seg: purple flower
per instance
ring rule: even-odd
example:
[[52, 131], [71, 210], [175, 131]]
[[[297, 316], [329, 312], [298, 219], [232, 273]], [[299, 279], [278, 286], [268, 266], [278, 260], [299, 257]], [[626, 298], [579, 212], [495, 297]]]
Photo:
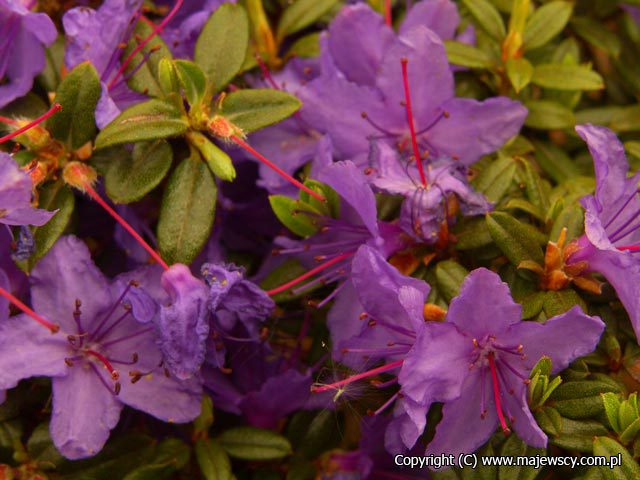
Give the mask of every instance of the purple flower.
[[628, 5], [624, 4], [620, 6], [632, 17], [635, 22], [640, 24], [640, 8], [636, 5]]
[[[175, 264], [161, 274], [158, 267], [147, 268], [143, 286], [160, 305], [160, 314], [154, 318], [158, 335], [158, 343], [170, 373], [181, 379], [186, 379], [196, 375], [205, 361], [220, 368], [224, 365], [226, 349], [224, 340], [229, 337], [246, 341], [256, 341], [259, 335], [259, 325], [271, 312], [275, 304], [261, 289], [243, 277], [244, 271], [232, 264], [226, 265], [204, 264], [202, 270], [204, 281], [194, 276], [186, 265]], [[162, 284], [162, 290], [153, 286], [158, 283]]]
[[18, 315], [0, 323], [0, 389], [12, 388], [22, 379], [37, 376], [52, 376], [53, 398], [50, 432], [55, 445], [66, 458], [76, 459], [94, 455], [101, 449], [118, 421], [123, 406], [127, 405], [166, 421], [180, 423], [192, 421], [199, 413], [201, 387], [196, 381], [181, 382], [164, 374], [161, 367], [162, 355], [156, 344], [154, 328], [147, 323], [157, 307], [144, 291], [133, 283], [117, 279], [110, 283], [95, 266], [85, 245], [75, 237], [62, 237], [34, 269], [31, 276], [31, 299], [35, 311], [60, 325], [60, 332], [54, 335], [24, 315]]
[[[328, 316], [328, 324], [332, 334], [333, 345], [337, 348], [343, 340], [355, 334], [353, 326], [345, 323], [345, 319], [357, 303], [356, 295], [350, 280], [354, 255], [361, 245], [368, 245], [380, 252], [382, 257], [386, 258], [407, 246], [407, 239], [396, 225], [378, 221], [374, 194], [361, 171], [350, 160], [328, 164], [317, 172], [316, 178], [332, 187], [340, 198], [340, 212], [338, 218], [320, 217], [315, 219], [319, 228], [318, 233], [302, 241], [294, 241], [287, 239], [278, 240], [288, 248], [278, 249], [279, 254], [294, 255], [309, 267], [315, 264], [314, 271], [319, 274], [316, 278], [292, 290], [297, 293], [317, 284], [337, 283], [335, 290], [319, 303], [319, 308], [335, 298], [335, 303]], [[286, 290], [308, 278], [308, 274], [268, 293], [273, 294]], [[306, 214], [301, 210], [300, 215]]]
[[21, 170], [11, 156], [5, 152], [0, 152], [0, 223], [11, 226], [16, 225], [33, 225], [40, 226], [48, 222], [51, 217], [56, 213], [41, 209], [31, 207], [32, 191], [33, 186], [31, 179], [27, 173]]
[[102, 93], [96, 109], [96, 122], [99, 128], [103, 128], [115, 118], [124, 107], [145, 98], [129, 89], [123, 76], [115, 78], [121, 66], [120, 59], [123, 51], [121, 45], [128, 42], [140, 14], [141, 0], [106, 0], [97, 11], [86, 7], [76, 7], [66, 12], [63, 17], [63, 24], [67, 41], [65, 56], [65, 64], [69, 69], [85, 61], [91, 62], [99, 74], [102, 85]]
[[57, 35], [55, 26], [49, 17], [43, 13], [34, 13], [30, 11], [37, 3], [33, 0], [0, 0], [0, 65], [0, 107], [3, 107], [12, 101], [27, 94], [32, 87], [34, 77], [44, 69], [46, 63], [45, 58], [45, 47], [53, 43]]
[[431, 163], [427, 175], [426, 187], [421, 184], [420, 173], [415, 164], [404, 165], [388, 145], [382, 144], [376, 147], [372, 156], [374, 168], [366, 170], [374, 186], [388, 194], [405, 196], [400, 213], [400, 225], [404, 231], [419, 239], [431, 244], [439, 239], [439, 233], [454, 220], [458, 209], [464, 216], [479, 215], [491, 210], [492, 205], [484, 195], [473, 190], [467, 179], [467, 167], [443, 157]]
[[401, 59], [408, 59], [408, 80], [412, 87], [411, 94], [415, 127], [420, 150], [435, 158], [446, 156], [468, 166], [485, 154], [496, 150], [519, 131], [528, 111], [520, 104], [503, 96], [482, 101], [454, 97], [454, 81], [441, 38], [429, 26], [449, 35], [453, 22], [440, 22], [436, 25], [423, 25], [427, 15], [421, 15], [429, 2], [424, 2], [425, 6], [412, 8], [397, 36], [383, 21], [381, 16], [365, 5], [344, 7], [329, 27], [327, 39], [321, 45], [324, 59], [322, 74], [298, 93], [307, 110], [308, 120], [315, 128], [330, 135], [338, 157], [352, 159], [360, 164], [365, 163], [372, 138], [393, 145], [407, 145], [410, 138], [402, 79]]
[[638, 196], [638, 184], [640, 172], [628, 178], [629, 165], [624, 153], [624, 148], [613, 132], [603, 127], [588, 125], [575, 127], [579, 135], [586, 141], [594, 161], [596, 180], [595, 194], [584, 197], [580, 202], [585, 209], [585, 234], [577, 240], [577, 250], [566, 260], [569, 265], [585, 264], [586, 271], [599, 272], [611, 283], [630, 316], [631, 322], [638, 338], [640, 338], [640, 261], [637, 256], [640, 246], [640, 200]]
[[[280, 419], [295, 411], [307, 407], [312, 383], [311, 372], [300, 372], [295, 361], [291, 362], [276, 352], [267, 343], [241, 342], [230, 341], [228, 349], [230, 371], [223, 371], [219, 368], [208, 368], [203, 371], [205, 385], [212, 395], [212, 399], [216, 408], [243, 416], [250, 425], [263, 428], [274, 428]], [[309, 408], [314, 408], [316, 404], [310, 404]]]
[[[178, 12], [171, 20], [163, 30], [162, 37], [170, 47], [176, 58], [192, 58], [196, 41], [206, 22], [210, 16], [218, 7], [224, 3], [236, 3], [236, 0], [190, 0], [185, 2]], [[175, 4], [175, 0], [159, 0], [157, 4], [170, 7]]]
[[[380, 413], [395, 401], [394, 417], [387, 430], [385, 440], [387, 450], [396, 453], [413, 447], [426, 426], [426, 415], [433, 402], [444, 402], [443, 420], [438, 424], [434, 438], [427, 448], [427, 454], [454, 454], [474, 451], [488, 439], [499, 424], [506, 431], [508, 421], [523, 441], [535, 447], [545, 446], [547, 438], [534, 421], [527, 404], [527, 388], [525, 382], [532, 368], [543, 355], [550, 356], [555, 373], [563, 369], [574, 359], [591, 352], [595, 347], [605, 326], [599, 318], [586, 316], [578, 306], [544, 323], [521, 321], [521, 307], [512, 300], [508, 287], [496, 274], [483, 268], [473, 271], [464, 281], [459, 295], [452, 300], [445, 322], [424, 322], [423, 305], [429, 287], [422, 282], [402, 276], [390, 266], [372, 249], [363, 245], [354, 261], [361, 273], [353, 278], [365, 313], [361, 334], [347, 342], [344, 351], [347, 356], [359, 355], [369, 360], [384, 360], [389, 363], [370, 372], [396, 371], [400, 390], [375, 413]], [[363, 373], [353, 378], [364, 378], [369, 374]], [[572, 342], [565, 342], [570, 335]]]
[[169, 296], [169, 302], [165, 302], [161, 307], [157, 325], [160, 339], [160, 346], [170, 372], [181, 379], [188, 379], [197, 372], [205, 359], [206, 341], [209, 334], [209, 313], [207, 309], [208, 295], [207, 289], [204, 283], [192, 275], [188, 267], [182, 264], [175, 264], [161, 275], [161, 285]]

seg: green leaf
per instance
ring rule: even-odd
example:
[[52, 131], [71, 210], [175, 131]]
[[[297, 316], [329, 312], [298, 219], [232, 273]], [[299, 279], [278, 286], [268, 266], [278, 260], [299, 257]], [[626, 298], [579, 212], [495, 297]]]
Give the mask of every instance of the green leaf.
[[207, 395], [203, 395], [201, 403], [201, 411], [198, 417], [193, 421], [193, 425], [194, 431], [196, 435], [206, 437], [208, 430], [212, 426], [214, 422], [214, 418], [213, 403], [211, 397]]
[[174, 478], [174, 474], [188, 463], [190, 456], [190, 448], [183, 442], [175, 438], [168, 438], [160, 443], [155, 449], [154, 455], [140, 466], [125, 476], [122, 480], [160, 480]]
[[536, 421], [543, 431], [548, 434], [554, 436], [558, 436], [562, 432], [563, 420], [559, 413], [552, 407], [545, 406], [539, 410], [533, 412]]
[[196, 257], [209, 238], [214, 219], [217, 190], [215, 182], [207, 166], [198, 159], [188, 158], [180, 163], [169, 179], [162, 202], [158, 224], [158, 241], [161, 255], [168, 264], [179, 263], [190, 264]]
[[471, 68], [485, 69], [489, 69], [493, 67], [494, 63], [490, 56], [478, 48], [464, 43], [453, 40], [445, 40], [445, 46], [447, 55], [449, 62], [453, 64]]
[[41, 258], [47, 253], [57, 240], [64, 232], [68, 225], [75, 206], [75, 198], [69, 187], [68, 188], [61, 179], [50, 183], [40, 190], [39, 201], [39, 207], [50, 211], [59, 210], [47, 223], [39, 227], [32, 227], [32, 232], [34, 237], [36, 248], [32, 256], [24, 262], [20, 264], [29, 272]]
[[249, 22], [247, 14], [243, 7], [239, 5], [225, 3], [216, 9], [204, 26], [196, 42], [194, 53], [194, 60], [204, 71], [208, 76], [214, 91], [220, 91], [231, 81], [240, 70], [244, 62], [249, 43]]
[[164, 100], [154, 99], [137, 104], [123, 112], [101, 131], [96, 139], [96, 150], [114, 145], [151, 140], [174, 137], [184, 134], [189, 129], [189, 124], [181, 110], [174, 105]]
[[640, 467], [629, 452], [616, 441], [606, 436], [600, 436], [593, 439], [593, 455], [606, 457], [610, 461], [619, 456], [621, 460], [621, 465], [614, 468], [607, 466], [597, 468], [603, 475], [606, 480], [624, 480], [640, 478]]
[[[161, 97], [164, 93], [159, 80], [159, 67], [160, 63], [163, 59], [172, 60], [172, 55], [170, 50], [160, 35], [154, 35], [152, 39], [137, 53], [133, 57], [124, 70], [123, 77], [131, 76], [127, 81], [127, 85], [133, 90], [154, 97]], [[148, 22], [142, 20], [137, 22], [133, 33], [122, 55], [123, 62], [128, 57], [139, 44], [135, 37], [144, 39], [152, 35], [154, 27]]]
[[84, 62], [75, 67], [64, 79], [60, 84], [56, 93], [55, 101], [62, 106], [62, 110], [50, 117], [47, 122], [47, 126], [51, 134], [56, 138], [60, 140], [73, 150], [77, 149], [94, 138], [96, 130], [94, 113], [101, 93], [101, 87], [99, 77], [94, 67], [89, 62]]
[[193, 62], [185, 60], [176, 60], [174, 63], [178, 78], [184, 90], [188, 103], [192, 106], [200, 104], [204, 98], [207, 87], [207, 79], [205, 74], [199, 66]]
[[533, 100], [525, 102], [525, 105], [529, 111], [528, 115], [525, 121], [525, 125], [532, 128], [547, 130], [571, 128], [575, 125], [576, 121], [573, 112], [559, 103], [546, 100]]
[[547, 291], [544, 299], [543, 308], [548, 318], [562, 314], [566, 312], [577, 304], [585, 311], [587, 310], [587, 306], [580, 296], [572, 289], [564, 289], [566, 290], [552, 291]]
[[462, 2], [474, 18], [479, 26], [494, 40], [500, 42], [504, 39], [506, 32], [505, 26], [499, 12], [491, 3], [486, 0], [462, 0]]
[[64, 67], [65, 43], [65, 39], [63, 35], [58, 35], [54, 43], [46, 49], [46, 65], [43, 71], [37, 77], [38, 81], [46, 90], [51, 92], [56, 91], [61, 80], [61, 73]]
[[320, 52], [320, 43], [319, 45], [320, 34], [316, 32], [304, 36], [294, 42], [287, 52], [287, 58], [297, 57], [300, 58], [311, 58], [319, 56]]
[[302, 213], [305, 210], [316, 213], [311, 207], [299, 201], [284, 195], [270, 195], [269, 199], [272, 209], [279, 220], [292, 232], [302, 237], [307, 237], [317, 233], [318, 227], [312, 216]]
[[566, 1], [556, 0], [543, 5], [534, 12], [528, 20], [523, 33], [523, 41], [525, 50], [530, 50], [544, 46], [564, 29], [573, 11], [573, 4]]
[[610, 124], [610, 128], [619, 133], [640, 131], [640, 105], [632, 105], [634, 106], [625, 107], [619, 110], [614, 114]]
[[622, 432], [619, 438], [620, 442], [626, 445], [630, 443], [637, 437], [640, 430], [640, 418], [638, 418]]
[[182, 98], [180, 96], [180, 83], [173, 61], [164, 58], [159, 62], [158, 69], [158, 83], [162, 91], [165, 98], [172, 99], [176, 102], [182, 102]]
[[301, 107], [301, 102], [295, 97], [287, 92], [271, 89], [247, 89], [233, 92], [227, 95], [222, 103], [221, 108], [217, 113], [223, 116], [246, 133], [274, 124], [289, 117]]
[[552, 239], [558, 239], [563, 228], [567, 228], [567, 241], [577, 238], [582, 233], [584, 226], [584, 210], [579, 205], [571, 204], [568, 206], [561, 210], [553, 224], [549, 237]]
[[512, 58], [506, 61], [506, 69], [507, 75], [516, 93], [518, 93], [530, 83], [534, 69], [530, 62], [524, 58]]
[[458, 239], [454, 247], [459, 250], [469, 250], [486, 246], [492, 243], [493, 240], [487, 228], [485, 219], [481, 217], [473, 218], [468, 217], [463, 219], [454, 226], [454, 233]]
[[234, 478], [232, 472], [229, 457], [221, 446], [218, 441], [210, 439], [199, 439], [195, 445], [195, 452], [202, 474], [206, 480], [230, 480]]
[[[580, 171], [573, 161], [565, 151], [550, 143], [534, 140], [535, 154], [536, 161], [543, 171], [559, 184], [569, 179], [580, 175]], [[551, 238], [558, 238], [556, 236]]]
[[436, 266], [435, 273], [439, 291], [448, 303], [453, 298], [459, 294], [460, 287], [469, 272], [460, 264], [453, 260], [440, 261]]
[[604, 81], [600, 75], [596, 72], [587, 67], [577, 65], [557, 64], [544, 64], [535, 66], [531, 82], [545, 88], [560, 90], [567, 90], [571, 91], [578, 90], [599, 90], [604, 88]]
[[219, 438], [220, 444], [229, 455], [235, 458], [252, 461], [271, 460], [279, 459], [287, 456], [292, 453], [292, 447], [288, 440], [284, 437], [270, 430], [260, 429], [252, 427], [238, 427], [226, 431], [221, 434]]
[[593, 437], [600, 435], [607, 435], [608, 431], [600, 422], [588, 420], [574, 420], [567, 418], [562, 418], [562, 430], [559, 435], [551, 436], [549, 440], [551, 444], [570, 450], [592, 454], [593, 444]]
[[496, 160], [492, 162], [477, 175], [472, 182], [475, 188], [486, 196], [491, 202], [498, 202], [512, 185], [517, 166], [512, 158], [500, 155]]
[[604, 406], [601, 394], [607, 392], [620, 392], [620, 387], [616, 388], [614, 385], [597, 380], [585, 380], [583, 381], [576, 381], [566, 382], [559, 386], [554, 392], [551, 397], [554, 402], [554, 406], [563, 417], [574, 419], [582, 419], [595, 416], [604, 412]]
[[190, 131], [185, 135], [189, 143], [198, 150], [208, 165], [213, 174], [219, 178], [226, 181], [233, 181], [237, 175], [231, 159], [228, 154], [219, 148], [204, 135], [198, 132]]
[[303, 29], [312, 24], [332, 9], [338, 2], [338, 0], [295, 0], [283, 12], [278, 25], [276, 35], [276, 42], [279, 43], [287, 36]]
[[615, 57], [620, 55], [622, 48], [622, 44], [620, 39], [616, 34], [605, 27], [601, 21], [597, 21], [588, 17], [575, 17], [571, 19], [571, 26], [577, 34], [589, 43], [601, 49]]
[[[510, 435], [501, 447], [500, 455], [504, 457], [529, 457], [537, 455], [544, 455], [547, 450], [540, 448], [534, 448], [527, 445], [515, 435]], [[540, 472], [533, 467], [521, 466], [510, 466], [500, 465], [498, 473], [498, 480], [532, 480], [536, 478]]]
[[530, 230], [517, 220], [508, 214], [500, 212], [493, 212], [486, 216], [487, 225], [490, 233], [493, 239], [496, 244], [513, 264], [517, 267], [523, 260], [531, 260], [542, 265], [543, 259], [543, 253], [536, 239], [531, 237]]
[[30, 437], [27, 443], [27, 449], [29, 456], [29, 458], [40, 463], [47, 463], [53, 465], [58, 465], [65, 461], [64, 457], [60, 454], [53, 443], [50, 435], [48, 422], [43, 422], [36, 427]]
[[541, 212], [545, 212], [549, 209], [548, 191], [543, 186], [542, 179], [536, 170], [535, 170], [530, 162], [526, 160], [522, 162], [524, 166], [524, 180], [527, 196], [533, 205], [537, 207]]
[[107, 194], [115, 203], [131, 203], [139, 200], [160, 184], [170, 169], [173, 158], [173, 152], [169, 144], [164, 140], [155, 140], [150, 142], [136, 143], [132, 155], [123, 150], [119, 156], [110, 164], [105, 176], [105, 186]]

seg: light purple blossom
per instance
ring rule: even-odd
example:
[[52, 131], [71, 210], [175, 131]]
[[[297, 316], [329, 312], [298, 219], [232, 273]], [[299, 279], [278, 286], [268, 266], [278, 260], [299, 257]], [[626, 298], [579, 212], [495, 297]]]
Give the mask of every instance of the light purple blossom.
[[594, 161], [596, 184], [595, 194], [584, 197], [580, 202], [585, 209], [585, 234], [577, 240], [579, 249], [568, 258], [567, 263], [572, 264], [585, 261], [588, 265], [587, 270], [601, 273], [615, 289], [629, 316], [637, 337], [640, 338], [640, 258], [637, 253], [640, 248], [640, 201], [638, 193], [639, 172], [629, 178], [629, 165], [624, 153], [624, 147], [612, 131], [603, 127], [588, 125], [575, 127], [579, 135], [586, 141]]
[[10, 226], [19, 225], [33, 225], [40, 226], [48, 222], [52, 216], [56, 213], [41, 209], [33, 208], [31, 205], [33, 184], [28, 174], [20, 169], [16, 163], [10, 155], [0, 151], [0, 223]]
[[0, 0], [0, 107], [3, 107], [12, 101], [27, 94], [32, 87], [34, 77], [42, 71], [46, 65], [45, 52], [45, 47], [50, 45], [55, 41], [57, 34], [56, 28], [52, 21], [46, 14], [30, 12], [37, 2], [33, 0]]
[[154, 328], [148, 323], [157, 306], [142, 289], [119, 278], [110, 283], [92, 262], [88, 249], [79, 239], [70, 236], [61, 238], [31, 272], [31, 297], [34, 311], [60, 325], [60, 332], [53, 335], [23, 313], [0, 323], [0, 389], [12, 388], [22, 379], [37, 376], [52, 377], [53, 397], [50, 433], [56, 447], [67, 458], [76, 459], [95, 455], [103, 446], [118, 421], [124, 404], [166, 421], [180, 423], [192, 421], [200, 412], [201, 385], [194, 380], [183, 382], [165, 375], [162, 370], [162, 355], [156, 344]]
[[[593, 351], [605, 326], [599, 318], [586, 316], [578, 306], [543, 323], [521, 320], [521, 307], [512, 300], [508, 286], [494, 273], [483, 268], [472, 271], [464, 281], [459, 295], [452, 300], [444, 322], [424, 322], [423, 305], [429, 289], [424, 282], [402, 276], [371, 248], [363, 245], [354, 260], [359, 274], [353, 276], [360, 301], [366, 314], [362, 319], [361, 333], [345, 343], [344, 353], [350, 364], [357, 364], [353, 357], [388, 362], [382, 371], [396, 372], [400, 389], [377, 413], [381, 412], [395, 401], [394, 417], [386, 432], [385, 442], [388, 452], [396, 453], [413, 448], [426, 426], [426, 415], [433, 402], [444, 402], [443, 418], [436, 428], [436, 435], [427, 448], [427, 454], [455, 454], [474, 451], [491, 436], [499, 424], [506, 430], [508, 422], [524, 442], [535, 447], [546, 446], [547, 438], [534, 421], [528, 406], [526, 381], [532, 368], [542, 356], [550, 356], [554, 374], [566, 368], [573, 359]], [[570, 336], [573, 340], [568, 343], [564, 340]]]

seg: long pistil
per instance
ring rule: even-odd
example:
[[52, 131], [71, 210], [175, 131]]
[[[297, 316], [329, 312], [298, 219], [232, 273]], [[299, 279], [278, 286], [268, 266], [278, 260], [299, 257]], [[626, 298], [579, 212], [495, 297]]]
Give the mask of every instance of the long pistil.
[[502, 429], [505, 435], [507, 435], [511, 432], [506, 422], [503, 412], [500, 395], [500, 389], [494, 357], [494, 353], [490, 351], [487, 356], [491, 373], [494, 398], [495, 402], [496, 410], [500, 423]]
[[[62, 109], [62, 106], [58, 103], [54, 103], [52, 107], [45, 113], [39, 117], [14, 131], [0, 138], [0, 144], [6, 142], [27, 131], [37, 125], [41, 123]], [[0, 117], [0, 121], [2, 121], [11, 125], [16, 125], [17, 121], [4, 117]]]
[[266, 292], [269, 295], [275, 295], [292, 287], [312, 276], [347, 258], [348, 258], [354, 254], [353, 252], [349, 252], [337, 256], [312, 269], [300, 276], [280, 286]]
[[239, 137], [233, 134], [230, 139], [239, 146], [253, 155], [260, 161], [266, 165], [295, 186], [322, 202], [325, 202], [325, 197], [312, 190], [288, 174], [250, 146]]
[[95, 201], [115, 219], [128, 233], [132, 235], [137, 242], [150, 254], [152, 258], [166, 270], [170, 269], [167, 264], [161, 257], [124, 219], [102, 199], [98, 193], [86, 182], [83, 187], [87, 194]]
[[18, 308], [27, 315], [43, 326], [49, 329], [53, 333], [57, 333], [60, 329], [59, 325], [48, 321], [43, 318], [10, 293], [1, 287], [0, 288], [0, 295], [7, 299], [7, 300]]
[[358, 380], [369, 377], [392, 370], [403, 365], [404, 360], [398, 360], [364, 372], [348, 377], [345, 379], [331, 384], [319, 386], [312, 386], [311, 389], [312, 393], [319, 393], [337, 389], [342, 386], [350, 384]]
[[410, 89], [408, 75], [408, 59], [404, 57], [401, 60], [403, 81], [405, 97], [405, 106], [410, 130], [412, 146], [414, 154], [422, 185], [426, 188], [427, 182], [422, 164], [422, 161], [417, 141], [411, 102]]

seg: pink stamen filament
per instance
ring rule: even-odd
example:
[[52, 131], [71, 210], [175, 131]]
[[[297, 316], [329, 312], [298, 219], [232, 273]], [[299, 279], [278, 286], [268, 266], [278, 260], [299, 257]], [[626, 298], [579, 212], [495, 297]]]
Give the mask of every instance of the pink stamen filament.
[[414, 121], [412, 110], [408, 74], [408, 59], [403, 57], [401, 61], [403, 81], [405, 96], [405, 104], [407, 116], [407, 120], [409, 124], [412, 146], [422, 185], [426, 187], [427, 182], [422, 164], [422, 160], [417, 142], [417, 138], [415, 130]]
[[182, 5], [185, 0], [177, 0], [177, 2], [169, 13], [160, 24], [155, 27], [154, 28], [150, 35], [140, 42], [136, 48], [128, 55], [115, 75], [109, 83], [107, 87], [110, 91], [114, 86], [122, 75], [136, 54], [140, 52], [154, 37], [160, 33], [167, 24], [175, 15]]
[[494, 352], [489, 352], [487, 356], [491, 373], [494, 398], [496, 406], [496, 410], [500, 423], [502, 429], [506, 436], [510, 433], [510, 430], [506, 423], [506, 420], [503, 413], [501, 401], [500, 396], [500, 390], [494, 356]]
[[111, 364], [108, 359], [101, 354], [93, 350], [85, 350], [85, 353], [99, 360], [104, 366], [110, 374], [112, 379], [116, 382], [119, 378], [119, 373], [114, 368]]
[[60, 329], [59, 325], [50, 322], [46, 320], [39, 315], [34, 311], [28, 307], [17, 298], [7, 291], [0, 286], [0, 295], [7, 299], [7, 300], [33, 319], [40, 324], [47, 328], [53, 333], [57, 333]]
[[392, 26], [391, 2], [391, 1], [392, 0], [385, 0], [384, 3], [384, 11], [385, 21], [386, 25], [391, 26]]
[[120, 215], [106, 203], [88, 183], [84, 183], [83, 187], [90, 196], [120, 224], [128, 233], [132, 235], [137, 242], [150, 254], [152, 258], [166, 270], [170, 269], [167, 264], [160, 256]]
[[60, 329], [60, 325], [48, 321], [43, 318], [35, 312], [28, 307], [23, 303], [4, 289], [5, 288], [0, 287], [0, 295], [7, 299], [10, 302], [21, 310], [26, 314], [32, 318], [41, 325], [51, 330], [51, 333], [57, 333]]
[[259, 54], [256, 54], [255, 57], [264, 79], [273, 89], [280, 90], [280, 88], [273, 78], [269, 69]]
[[303, 184], [289, 175], [261, 154], [254, 149], [248, 144], [235, 135], [230, 137], [233, 142], [253, 155], [259, 160], [295, 186], [322, 202], [326, 201], [324, 197], [316, 192], [307, 187]]
[[619, 250], [622, 251], [640, 251], [640, 246], [623, 246], [619, 247], [615, 247]]
[[339, 255], [316, 267], [312, 269], [300, 276], [274, 289], [265, 292], [269, 295], [275, 295], [284, 291], [293, 286], [294, 286], [310, 277], [343, 260], [353, 255], [355, 252], [350, 252], [343, 254]]
[[331, 384], [319, 386], [311, 386], [311, 393], [319, 393], [337, 389], [342, 386], [347, 385], [361, 379], [365, 378], [389, 371], [401, 366], [405, 360], [398, 360], [393, 362], [392, 362], [362, 373], [351, 376], [343, 380]]
[[[44, 121], [62, 109], [62, 106], [58, 103], [54, 103], [52, 107], [44, 114], [20, 128], [11, 133], [0, 138], [0, 144], [8, 141], [12, 139], [37, 125]], [[1, 117], [0, 120], [11, 125], [15, 125], [18, 123], [14, 120], [12, 120], [5, 117]]]

